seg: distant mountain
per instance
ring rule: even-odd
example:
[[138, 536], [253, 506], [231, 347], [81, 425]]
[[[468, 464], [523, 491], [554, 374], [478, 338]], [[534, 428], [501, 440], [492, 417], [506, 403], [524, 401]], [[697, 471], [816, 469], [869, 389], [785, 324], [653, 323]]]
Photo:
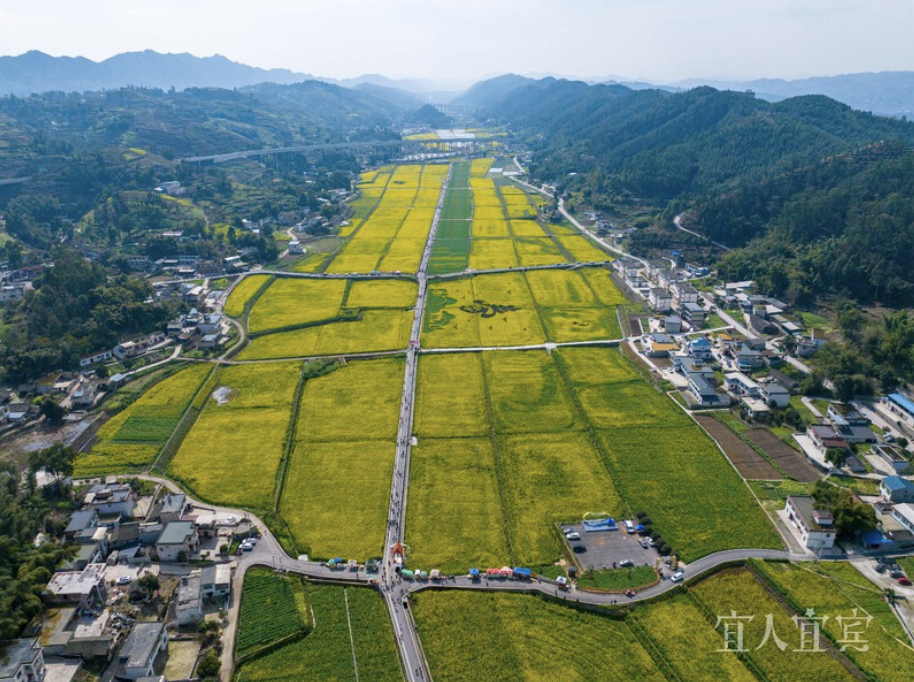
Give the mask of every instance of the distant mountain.
[[825, 95], [859, 110], [892, 116], [914, 116], [914, 72], [908, 71], [849, 74], [829, 77], [815, 77], [797, 80], [765, 79], [746, 81], [721, 81], [693, 79], [676, 84], [686, 88], [702, 85], [709, 85], [716, 88], [742, 91], [751, 90], [760, 97], [769, 101], [777, 101], [796, 96], [814, 94]]
[[470, 87], [466, 92], [454, 99], [454, 103], [479, 108], [491, 108], [502, 102], [506, 97], [519, 88], [537, 82], [533, 79], [513, 74], [507, 74], [479, 82]]
[[618, 85], [589, 85], [579, 82], [546, 79], [516, 89], [489, 111], [522, 134], [529, 133], [539, 152], [532, 170], [542, 179], [559, 179], [573, 171], [583, 175], [599, 167], [603, 180], [596, 176], [590, 189], [595, 199], [623, 190], [660, 199], [696, 195], [737, 180], [752, 181], [884, 140], [896, 140], [907, 146], [914, 145], [914, 126], [858, 111], [827, 97], [812, 95], [770, 103], [743, 92], [731, 92], [702, 87], [676, 94], [657, 90], [634, 90]]
[[453, 123], [453, 119], [440, 111], [430, 104], [425, 104], [420, 108], [405, 115], [406, 122], [416, 123], [427, 127], [439, 129], [450, 127]]
[[187, 53], [175, 54], [163, 54], [148, 50], [141, 52], [122, 53], [98, 63], [82, 57], [54, 57], [38, 51], [31, 51], [16, 57], [0, 57], [0, 94], [24, 95], [52, 91], [76, 92], [105, 90], [128, 86], [181, 90], [192, 87], [216, 87], [228, 89], [266, 82], [288, 84], [314, 79], [312, 75], [296, 73], [286, 69], [267, 70], [238, 63], [219, 55], [200, 58]]

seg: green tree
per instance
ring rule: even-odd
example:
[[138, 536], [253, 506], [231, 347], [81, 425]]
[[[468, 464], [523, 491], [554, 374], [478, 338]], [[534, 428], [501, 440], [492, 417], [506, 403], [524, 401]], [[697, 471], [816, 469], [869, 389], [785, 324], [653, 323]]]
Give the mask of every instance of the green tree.
[[73, 447], [63, 445], [58, 443], [48, 448], [34, 452], [29, 455], [29, 467], [32, 474], [42, 469], [48, 474], [55, 478], [55, 486], [59, 491], [62, 480], [72, 475], [73, 471], [73, 462], [77, 453]]
[[158, 576], [153, 573], [148, 572], [138, 580], [138, 586], [146, 595], [151, 595], [160, 589], [160, 582]]
[[221, 668], [221, 664], [219, 658], [214, 652], [210, 652], [197, 666], [197, 676], [204, 680], [215, 680], [219, 679]]
[[67, 413], [66, 409], [50, 396], [47, 396], [40, 401], [40, 410], [42, 415], [53, 425], [59, 425], [63, 420]]

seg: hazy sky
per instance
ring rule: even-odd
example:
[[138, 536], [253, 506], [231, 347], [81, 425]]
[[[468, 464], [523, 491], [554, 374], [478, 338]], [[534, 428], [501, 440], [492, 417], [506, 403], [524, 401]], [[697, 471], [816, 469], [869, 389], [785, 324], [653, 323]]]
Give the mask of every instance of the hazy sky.
[[666, 82], [695, 77], [712, 78], [798, 77], [879, 70], [914, 70], [914, 0], [457, 0], [445, 3], [438, 0], [87, 0], [0, 0], [0, 53], [15, 55], [35, 48], [53, 55], [82, 55], [98, 61], [119, 52], [149, 49], [206, 56], [217, 53], [258, 67], [284, 67], [327, 77], [350, 77], [365, 73], [382, 73], [388, 76], [470, 80], [505, 72], [597, 76], [610, 74]]

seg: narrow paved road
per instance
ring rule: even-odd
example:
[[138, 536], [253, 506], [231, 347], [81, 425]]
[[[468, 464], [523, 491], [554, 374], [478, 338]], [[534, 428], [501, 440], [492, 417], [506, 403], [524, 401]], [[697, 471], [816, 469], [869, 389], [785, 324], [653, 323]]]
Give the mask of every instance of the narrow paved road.
[[380, 587], [391, 615], [404, 673], [408, 682], [431, 679], [427, 664], [411, 613], [406, 605], [407, 588], [400, 575], [394, 568], [393, 548], [398, 543], [403, 544], [410, 465], [418, 359], [422, 322], [428, 285], [427, 271], [447, 190], [453, 167], [451, 166], [444, 181], [417, 274], [418, 292], [406, 358], [394, 471], [392, 478], [390, 504], [383, 560], [379, 578]]

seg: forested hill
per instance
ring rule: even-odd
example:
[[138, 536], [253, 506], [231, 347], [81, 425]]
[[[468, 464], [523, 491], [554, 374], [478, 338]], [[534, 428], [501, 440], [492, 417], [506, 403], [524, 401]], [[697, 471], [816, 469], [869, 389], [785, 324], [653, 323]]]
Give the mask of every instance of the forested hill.
[[533, 171], [540, 177], [561, 178], [572, 172], [583, 174], [600, 169], [589, 190], [595, 203], [610, 202], [614, 192], [626, 191], [642, 196], [668, 199], [682, 195], [693, 196], [741, 179], [755, 180], [817, 162], [821, 159], [886, 139], [914, 145], [914, 125], [861, 112], [822, 96], [803, 96], [772, 104], [755, 98], [752, 94], [700, 88], [681, 93], [652, 90], [634, 91], [620, 85], [588, 85], [578, 82], [545, 79], [516, 89], [489, 105], [489, 111], [520, 132], [528, 132], [538, 153]]
[[718, 265], [724, 277], [756, 279], [764, 291], [796, 301], [807, 301], [817, 294], [831, 293], [898, 306], [914, 306], [914, 275], [910, 265], [914, 260], [914, 152], [892, 145], [876, 145], [853, 154], [843, 155], [792, 173], [786, 173], [761, 183], [743, 183], [733, 191], [701, 201], [684, 217], [689, 226], [725, 243], [746, 247], [730, 252]]
[[21, 98], [13, 96], [0, 98], [0, 147], [3, 151], [0, 178], [34, 175], [39, 167], [46, 168], [56, 152], [62, 155], [114, 147], [138, 149], [167, 158], [312, 143], [366, 138], [375, 139], [396, 135], [389, 127], [403, 109], [393, 102], [362, 92], [316, 81], [288, 85], [265, 84], [237, 90], [210, 88], [173, 92], [132, 88], [84, 94], [49, 93]]

